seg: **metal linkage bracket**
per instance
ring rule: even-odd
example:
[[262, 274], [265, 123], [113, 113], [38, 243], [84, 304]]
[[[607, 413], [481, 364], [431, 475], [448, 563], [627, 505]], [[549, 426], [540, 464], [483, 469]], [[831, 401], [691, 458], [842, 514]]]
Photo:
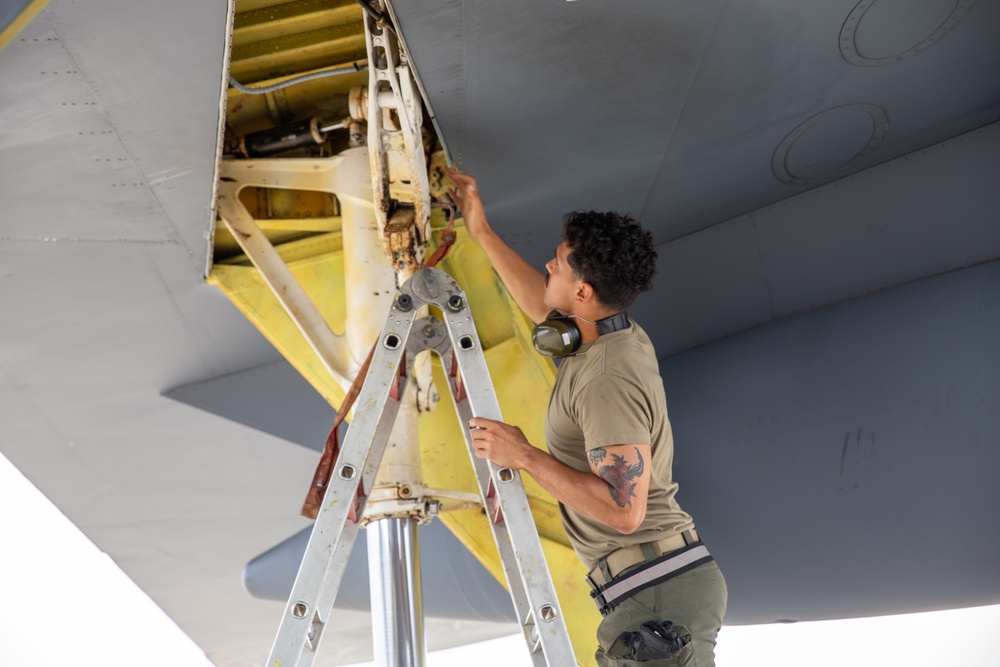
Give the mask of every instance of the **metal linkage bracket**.
[[[418, 270], [400, 289], [386, 319], [348, 431], [291, 592], [267, 665], [306, 667], [312, 664], [337, 594], [368, 498], [367, 494], [380, 463], [416, 353], [433, 349], [449, 369], [449, 382], [484, 506], [495, 508], [491, 524], [511, 595], [535, 667], [576, 667], [576, 661], [519, 473], [475, 457], [468, 422], [475, 416], [498, 420], [503, 419], [465, 294], [452, 278], [436, 268]], [[443, 317], [416, 317], [419, 307], [434, 305]]]
[[420, 265], [429, 238], [430, 203], [427, 160], [424, 143], [422, 102], [412, 69], [396, 34], [389, 28], [380, 26], [377, 18], [365, 13], [365, 31], [370, 73], [367, 102], [368, 142], [376, 216], [379, 230], [383, 232], [386, 249], [396, 270], [405, 273]]

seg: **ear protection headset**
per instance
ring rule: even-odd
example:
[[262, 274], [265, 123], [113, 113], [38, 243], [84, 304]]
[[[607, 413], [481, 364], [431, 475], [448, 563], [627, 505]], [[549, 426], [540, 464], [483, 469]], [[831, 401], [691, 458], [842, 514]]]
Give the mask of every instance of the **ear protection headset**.
[[[580, 348], [582, 338], [578, 325], [571, 320], [580, 316], [572, 315], [563, 315], [553, 310], [548, 316], [546, 320], [536, 325], [532, 332], [532, 341], [536, 350], [542, 355], [553, 358], [559, 358], [571, 355]], [[603, 335], [630, 327], [627, 313], [623, 311], [596, 322], [599, 334]]]

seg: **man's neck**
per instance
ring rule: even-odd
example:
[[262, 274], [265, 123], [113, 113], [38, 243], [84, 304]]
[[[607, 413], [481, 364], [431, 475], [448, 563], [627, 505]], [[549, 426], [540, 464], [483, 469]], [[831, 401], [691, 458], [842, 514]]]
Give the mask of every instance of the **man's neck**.
[[590, 343], [596, 340], [600, 335], [596, 324], [591, 324], [579, 318], [575, 318], [581, 335], [581, 345]]
[[577, 323], [581, 336], [581, 345], [590, 343], [596, 340], [600, 335], [597, 325], [598, 321], [610, 317], [616, 313], [608, 312], [600, 312], [598, 313], [576, 313], [577, 317], [573, 319]]

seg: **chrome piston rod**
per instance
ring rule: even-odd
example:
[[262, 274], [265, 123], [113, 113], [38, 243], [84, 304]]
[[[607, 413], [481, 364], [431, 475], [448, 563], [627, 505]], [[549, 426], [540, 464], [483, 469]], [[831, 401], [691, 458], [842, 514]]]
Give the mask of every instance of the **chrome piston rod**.
[[367, 533], [373, 638], [375, 664], [381, 667], [425, 667], [426, 659], [424, 636], [418, 538], [418, 522], [411, 518], [387, 518], [371, 522], [367, 527]]

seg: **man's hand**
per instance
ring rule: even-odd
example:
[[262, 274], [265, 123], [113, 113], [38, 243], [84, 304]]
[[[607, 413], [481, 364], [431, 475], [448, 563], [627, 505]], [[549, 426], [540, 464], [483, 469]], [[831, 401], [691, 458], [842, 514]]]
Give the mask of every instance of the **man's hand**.
[[469, 423], [476, 458], [487, 459], [499, 466], [519, 470], [526, 468], [528, 459], [532, 453], [537, 451], [527, 440], [519, 427], [496, 421], [483, 418], [472, 418]]
[[446, 173], [458, 188], [449, 190], [448, 194], [461, 209], [467, 231], [474, 240], [481, 242], [481, 236], [483, 232], [489, 229], [484, 207], [479, 194], [475, 178], [449, 168]]
[[542, 273], [528, 263], [496, 233], [490, 228], [474, 177], [449, 168], [446, 172], [456, 187], [448, 191], [450, 196], [461, 208], [467, 232], [486, 254], [505, 287], [526, 315], [535, 322], [541, 322], [550, 310], [545, 304], [545, 279]]

